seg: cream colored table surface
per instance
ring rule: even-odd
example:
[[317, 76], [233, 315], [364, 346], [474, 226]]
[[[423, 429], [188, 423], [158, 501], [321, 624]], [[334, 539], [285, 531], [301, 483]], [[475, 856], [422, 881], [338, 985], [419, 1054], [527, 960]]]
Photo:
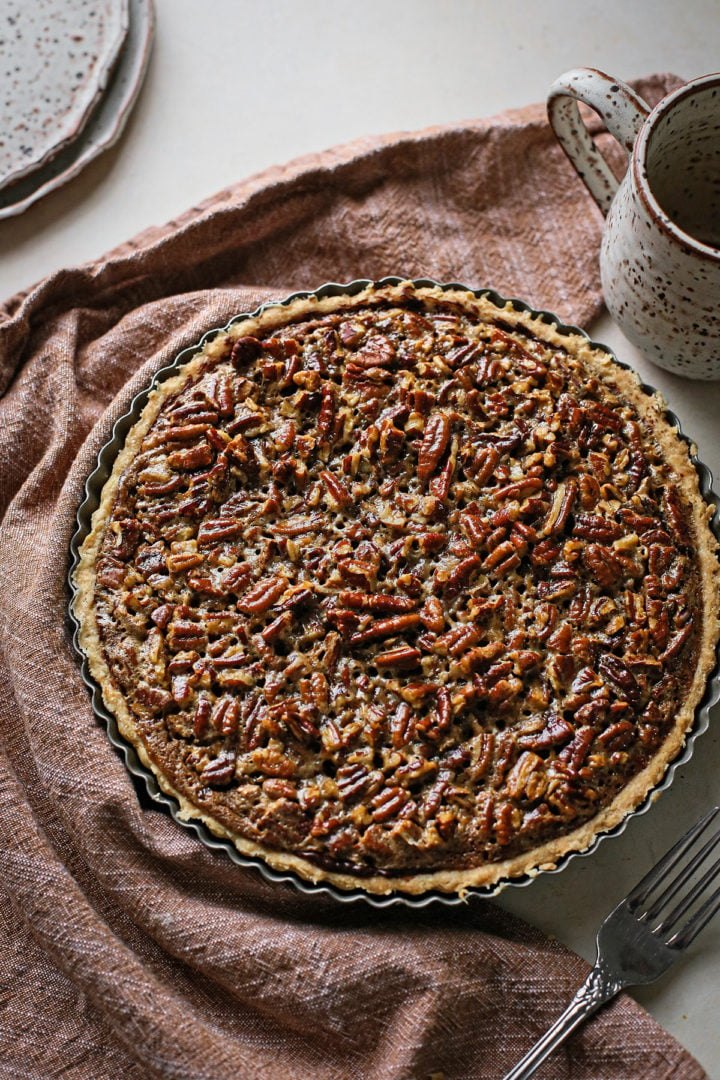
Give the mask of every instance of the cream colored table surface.
[[[363, 6], [335, 0], [156, 0], [158, 22], [155, 50], [145, 87], [122, 141], [64, 189], [46, 198], [21, 217], [0, 222], [0, 296], [8, 296], [60, 267], [89, 260], [147, 226], [162, 223], [221, 188], [272, 165], [364, 135], [452, 122], [544, 99], [550, 81], [571, 66], [595, 66], [623, 79], [666, 69], [688, 78], [720, 69], [720, 0], [586, 0], [506, 0], [501, 4], [484, 0], [364, 0]], [[592, 960], [596, 925], [638, 877], [705, 808], [720, 801], [720, 731], [709, 730], [671, 788], [647, 814], [632, 821], [622, 837], [606, 841], [591, 858], [575, 860], [564, 872], [506, 892], [498, 901]], [[638, 1000], [702, 1062], [713, 1080], [720, 1079], [720, 916], [678, 967], [658, 985], [637, 992]], [[695, 384], [669, 376], [643, 360], [605, 317], [591, 331], [663, 392], [717, 477], [720, 473], [720, 384]]]

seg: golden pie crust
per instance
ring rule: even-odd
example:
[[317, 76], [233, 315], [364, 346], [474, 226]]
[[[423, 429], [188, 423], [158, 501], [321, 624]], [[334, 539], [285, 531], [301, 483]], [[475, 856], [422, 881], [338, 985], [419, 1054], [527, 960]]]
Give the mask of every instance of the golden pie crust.
[[199, 819], [242, 852], [310, 880], [377, 893], [459, 892], [547, 869], [613, 827], [644, 800], [682, 748], [715, 661], [720, 573], [706, 505], [686, 445], [666, 418], [664, 404], [602, 350], [540, 318], [465, 291], [405, 284], [368, 287], [355, 296], [309, 297], [274, 306], [215, 335], [172, 377], [153, 390], [102, 491], [74, 578], [81, 647], [122, 734], [188, 819]]

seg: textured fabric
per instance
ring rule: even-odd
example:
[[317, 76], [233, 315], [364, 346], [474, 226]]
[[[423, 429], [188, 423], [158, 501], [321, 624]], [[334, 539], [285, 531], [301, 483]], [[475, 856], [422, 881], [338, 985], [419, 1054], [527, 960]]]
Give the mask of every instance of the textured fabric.
[[[89, 266], [59, 272], [0, 309], [0, 638], [3, 666], [0, 685], [0, 1078], [242, 1080], [398, 1080], [499, 1078], [546, 1027], [586, 974], [585, 962], [492, 905], [474, 900], [462, 909], [384, 910], [303, 896], [289, 886], [273, 886], [208, 849], [153, 804], [128, 773], [93, 714], [72, 648], [67, 610], [68, 549], [85, 478], [117, 419], [152, 373], [208, 330], [265, 298], [330, 281], [397, 273], [487, 285], [582, 323], [600, 310], [597, 252], [602, 218], [556, 145], [539, 106], [482, 121], [410, 135], [370, 139], [277, 169], [222, 193], [164, 229], [152, 230]], [[628, 997], [622, 997], [572, 1039], [540, 1075], [555, 1080], [701, 1080], [705, 1072]], [[639, 88], [655, 101], [676, 79], [655, 76]]]

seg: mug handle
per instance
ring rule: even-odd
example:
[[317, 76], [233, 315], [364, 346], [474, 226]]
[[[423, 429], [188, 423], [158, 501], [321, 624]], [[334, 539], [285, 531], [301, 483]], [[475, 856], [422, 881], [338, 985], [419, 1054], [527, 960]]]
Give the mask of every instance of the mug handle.
[[600, 71], [589, 68], [577, 68], [567, 72], [554, 81], [550, 88], [547, 103], [549, 121], [563, 149], [603, 213], [607, 213], [619, 184], [582, 121], [577, 102], [582, 101], [596, 111], [605, 123], [608, 130], [630, 155], [641, 127], [650, 111], [649, 107], [630, 87]]

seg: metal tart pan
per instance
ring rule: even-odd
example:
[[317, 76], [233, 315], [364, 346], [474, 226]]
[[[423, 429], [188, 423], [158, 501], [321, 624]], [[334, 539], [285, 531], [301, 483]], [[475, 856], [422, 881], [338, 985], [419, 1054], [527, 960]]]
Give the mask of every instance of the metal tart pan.
[[[269, 883], [289, 883], [305, 895], [316, 896], [324, 895], [343, 903], [363, 902], [380, 909], [398, 905], [420, 910], [436, 902], [450, 907], [465, 903], [472, 897], [489, 899], [506, 888], [527, 886], [539, 875], [559, 873], [574, 859], [592, 854], [604, 839], [621, 835], [631, 819], [645, 813], [673, 781], [676, 771], [691, 759], [696, 739], [708, 729], [711, 709], [720, 699], [720, 645], [716, 653], [717, 659], [681, 753], [669, 765], [661, 782], [649, 792], [643, 802], [612, 829], [597, 834], [587, 849], [563, 855], [554, 867], [503, 880], [491, 886], [468, 888], [463, 895], [432, 890], [417, 896], [396, 892], [385, 895], [370, 894], [361, 888], [343, 890], [325, 882], [311, 883], [293, 872], [274, 870], [260, 858], [241, 854], [231, 841], [217, 837], [201, 821], [181, 819], [177, 801], [161, 789], [153, 773], [141, 763], [133, 746], [120, 735], [116, 720], [104, 704], [100, 687], [91, 675], [87, 659], [79, 643], [79, 624], [74, 611], [76, 592], [73, 577], [79, 561], [79, 550], [91, 527], [92, 514], [99, 505], [102, 488], [110, 475], [116, 456], [123, 446], [128, 432], [139, 418], [152, 389], [177, 373], [178, 369], [212, 338], [236, 323], [271, 308], [285, 306], [295, 300], [357, 294], [370, 285], [383, 286], [399, 284], [405, 279], [391, 275], [375, 282], [360, 278], [347, 284], [327, 283], [314, 290], [295, 292], [283, 300], [264, 303], [254, 311], [235, 315], [225, 326], [211, 329], [196, 344], [181, 351], [173, 363], [158, 371], [149, 386], [134, 398], [128, 411], [115, 423], [111, 437], [99, 453], [96, 467], [85, 482], [85, 494], [76, 516], [77, 526], [70, 545], [71, 564], [68, 579], [71, 595], [69, 614], [74, 627], [73, 644], [82, 662], [81, 676], [91, 695], [94, 712], [106, 728], [110, 742], [123, 755], [128, 771], [143, 783], [151, 800], [166, 811], [180, 826], [193, 832], [207, 848], [223, 852], [238, 866], [255, 868]], [[414, 279], [412, 285], [446, 290], [459, 289], [490, 300], [500, 308], [510, 303], [512, 307], [554, 326], [560, 335], [578, 335], [585, 338], [592, 347], [607, 354], [620, 367], [631, 371], [630, 366], [619, 361], [611, 349], [594, 341], [580, 328], [566, 324], [550, 312], [535, 309], [521, 300], [504, 298], [491, 288], [473, 290], [459, 283], [439, 283], [429, 279]], [[665, 415], [686, 443], [698, 476], [701, 495], [715, 509], [709, 525], [720, 541], [720, 498], [714, 494], [712, 472], [697, 456], [694, 446], [682, 431], [678, 417], [666, 408]], [[643, 383], [640, 388], [651, 397], [658, 393], [654, 387]]]

